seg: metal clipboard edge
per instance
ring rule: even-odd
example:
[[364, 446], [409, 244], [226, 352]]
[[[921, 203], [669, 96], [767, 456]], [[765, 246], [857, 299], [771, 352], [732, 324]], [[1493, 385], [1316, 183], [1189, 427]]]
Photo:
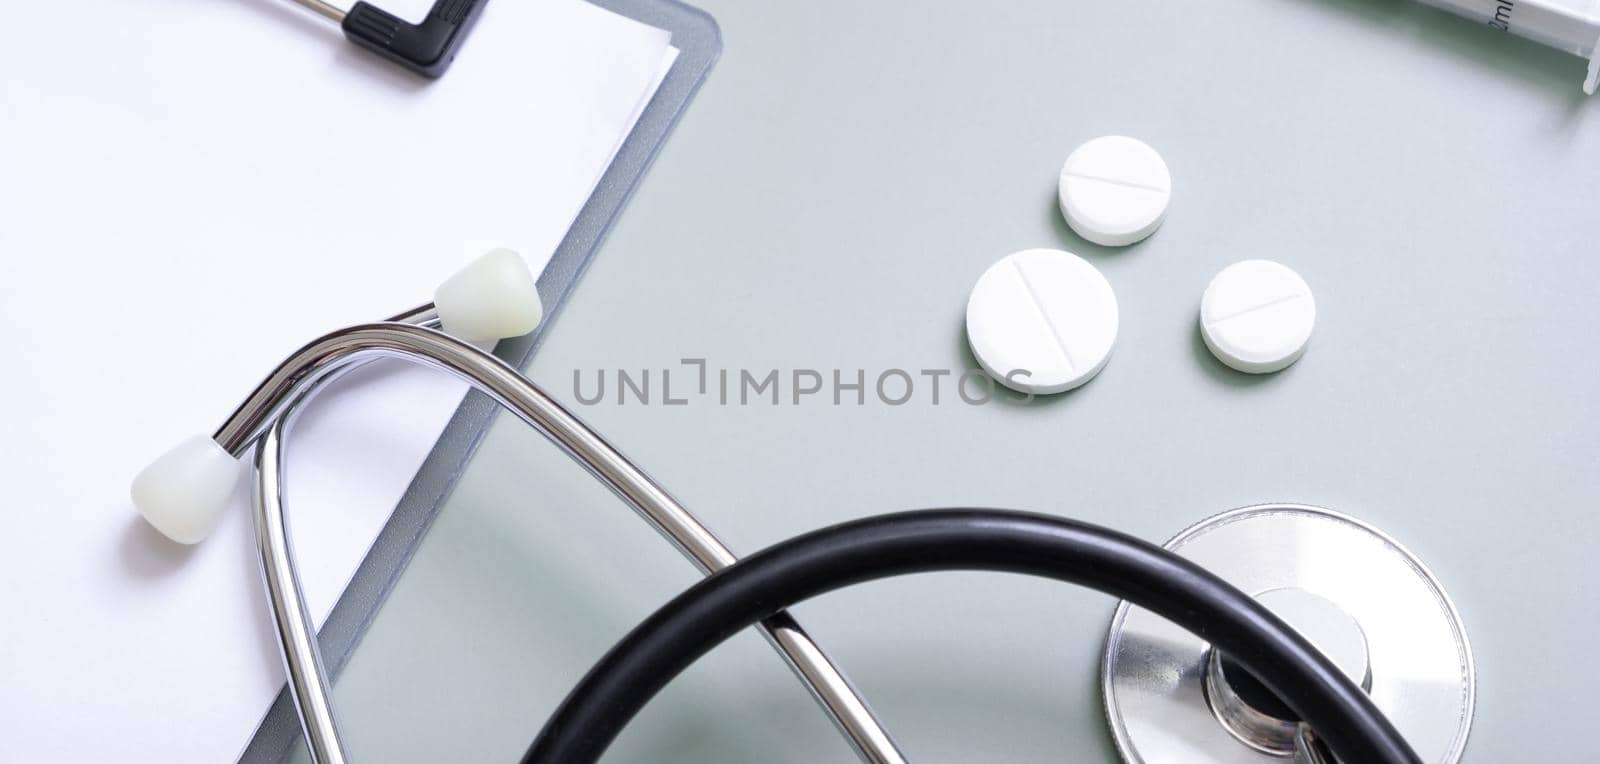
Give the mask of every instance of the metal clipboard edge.
[[[679, 55], [536, 282], [547, 316], [534, 334], [498, 344], [495, 354], [520, 368], [526, 365], [556, 321], [566, 298], [576, 286], [610, 228], [722, 52], [720, 29], [710, 14], [675, 0], [586, 0], [595, 5], [669, 32]], [[319, 632], [320, 649], [331, 677], [338, 677], [419, 545], [482, 438], [497, 407], [484, 395], [471, 391], [459, 407], [374, 542]], [[302, 740], [299, 722], [286, 688], [280, 692], [240, 756], [239, 762], [280, 762]]]

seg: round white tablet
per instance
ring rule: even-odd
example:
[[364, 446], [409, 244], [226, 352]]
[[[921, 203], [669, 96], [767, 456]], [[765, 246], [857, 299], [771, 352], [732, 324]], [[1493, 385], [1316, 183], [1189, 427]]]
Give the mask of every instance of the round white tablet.
[[1171, 197], [1171, 177], [1166, 163], [1154, 149], [1137, 139], [1121, 136], [1105, 136], [1089, 141], [1072, 152], [1062, 167], [1058, 188], [1060, 208], [1070, 227], [1083, 238], [1103, 246], [1126, 246], [1142, 240], [1154, 232], [1163, 222]]
[[1238, 371], [1257, 374], [1275, 372], [1292, 364], [1303, 354], [1315, 324], [1316, 306], [1309, 286], [1296, 272], [1281, 264], [1265, 260], [1247, 260], [1228, 266], [1209, 282], [1202, 299], [1200, 320], [1202, 336], [1208, 348], [1221, 362]]
[[1106, 365], [1118, 332], [1118, 306], [1110, 284], [1094, 266], [1076, 255], [1052, 249], [1029, 249], [1009, 255], [992, 265], [979, 279], [971, 293], [965, 314], [968, 340], [979, 363], [990, 376], [1010, 388], [1024, 393], [1049, 394], [1070, 390], [1087, 382]]

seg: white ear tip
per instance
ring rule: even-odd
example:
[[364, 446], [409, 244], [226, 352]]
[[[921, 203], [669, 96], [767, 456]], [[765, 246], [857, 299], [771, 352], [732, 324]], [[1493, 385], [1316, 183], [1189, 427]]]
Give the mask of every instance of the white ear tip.
[[525, 335], [537, 327], [542, 317], [542, 304], [538, 295], [533, 274], [520, 256], [509, 249], [495, 249], [473, 261], [446, 281], [436, 290], [434, 303], [444, 329], [456, 337], [470, 341], [489, 341]]
[[237, 460], [208, 436], [199, 435], [187, 439], [158, 458], [135, 477], [131, 487], [132, 500], [145, 520], [167, 537], [182, 544], [194, 544], [204, 539], [215, 526], [236, 485], [240, 471]]

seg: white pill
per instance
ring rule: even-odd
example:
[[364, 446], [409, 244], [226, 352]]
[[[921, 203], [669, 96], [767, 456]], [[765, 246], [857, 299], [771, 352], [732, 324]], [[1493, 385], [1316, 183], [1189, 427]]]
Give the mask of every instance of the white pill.
[[1010, 388], [1024, 393], [1049, 394], [1070, 390], [1087, 382], [1105, 366], [1115, 342], [1119, 322], [1118, 306], [1111, 286], [1095, 266], [1073, 254], [1052, 249], [1030, 249], [1009, 255], [988, 268], [972, 289], [965, 315], [968, 340], [979, 363], [990, 376]]
[[1127, 246], [1142, 240], [1152, 234], [1164, 220], [1171, 196], [1171, 177], [1166, 163], [1154, 149], [1137, 139], [1121, 136], [1105, 136], [1087, 142], [1072, 152], [1063, 165], [1059, 180], [1059, 202], [1062, 213], [1071, 228], [1086, 240], [1105, 246]]
[[1316, 314], [1315, 300], [1308, 285], [1296, 272], [1281, 264], [1265, 260], [1247, 260], [1229, 266], [1215, 276], [1205, 290], [1201, 304], [1201, 332], [1206, 345], [1221, 362], [1238, 371], [1256, 374], [1275, 372], [1292, 364], [1303, 354], [1315, 324]]

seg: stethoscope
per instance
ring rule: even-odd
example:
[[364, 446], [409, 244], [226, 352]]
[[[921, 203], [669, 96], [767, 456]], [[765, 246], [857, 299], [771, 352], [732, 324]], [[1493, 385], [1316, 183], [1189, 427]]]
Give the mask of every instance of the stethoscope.
[[[211, 436], [190, 439], [159, 459], [135, 480], [134, 501], [151, 525], [178, 541], [195, 544], [214, 526], [237, 479], [238, 463], [254, 446], [255, 524], [263, 577], [290, 689], [311, 758], [321, 764], [346, 762], [314, 628], [300, 586], [283, 497], [285, 441], [296, 416], [333, 380], [374, 359], [396, 358], [453, 374], [538, 430], [624, 500], [708, 576], [640, 624], [593, 667], [545, 725], [523, 762], [595, 762], [630, 718], [670, 679], [727, 637], [754, 624], [787, 661], [865, 762], [896, 763], [907, 760], [845, 675], [784, 609], [804, 599], [852, 584], [889, 576], [944, 570], [992, 570], [1048, 577], [1098, 589], [1122, 599], [1106, 646], [1106, 706], [1121, 753], [1130, 761], [1189, 761], [1215, 749], [1218, 761], [1246, 761], [1250, 755], [1318, 762], [1408, 762], [1457, 760], [1470, 720], [1475, 679], [1460, 619], [1432, 576], [1398, 544], [1356, 520], [1315, 508], [1282, 505], [1225, 513], [1159, 547], [1106, 528], [1039, 514], [987, 509], [924, 510], [866, 518], [796, 537], [741, 560], [667, 491], [533, 382], [478, 345], [531, 332], [543, 317], [535, 282], [520, 259], [501, 249], [469, 265], [436, 291], [434, 302], [382, 321], [333, 331], [300, 348], [270, 373]], [[1330, 595], [1344, 600], [1408, 593], [1424, 604], [1423, 621], [1376, 629], [1370, 615], [1345, 624], [1346, 609], [1297, 585], [1245, 592], [1175, 550], [1205, 540], [1221, 564], [1280, 535], [1309, 533], [1348, 553], [1388, 577]], [[1376, 684], [1396, 636], [1421, 630], [1429, 641], [1402, 649], [1455, 649], [1459, 691], [1431, 676], [1397, 676]], [[1439, 698], [1457, 699], [1459, 723], [1447, 729], [1431, 723], [1408, 742], [1387, 714], [1440, 705]], [[1299, 566], [1301, 556], [1280, 554], [1251, 562], [1253, 571]], [[1166, 722], [1192, 738], [1172, 748]], [[1292, 570], [1271, 580], [1295, 583]], [[1381, 621], [1411, 617], [1384, 611]], [[1273, 611], [1294, 613], [1292, 626]], [[1205, 732], [1194, 720], [1213, 717]]]

